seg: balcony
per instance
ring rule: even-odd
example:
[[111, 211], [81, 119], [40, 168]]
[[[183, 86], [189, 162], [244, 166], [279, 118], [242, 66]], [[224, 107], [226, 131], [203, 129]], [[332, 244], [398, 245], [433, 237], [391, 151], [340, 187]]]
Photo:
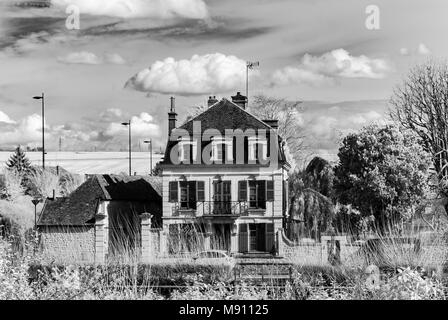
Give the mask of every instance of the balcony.
[[236, 218], [240, 216], [257, 215], [263, 215], [267, 209], [250, 207], [249, 202], [243, 201], [203, 201], [199, 202], [176, 202], [172, 208], [172, 216], [181, 217], [215, 217], [219, 216], [224, 217]]

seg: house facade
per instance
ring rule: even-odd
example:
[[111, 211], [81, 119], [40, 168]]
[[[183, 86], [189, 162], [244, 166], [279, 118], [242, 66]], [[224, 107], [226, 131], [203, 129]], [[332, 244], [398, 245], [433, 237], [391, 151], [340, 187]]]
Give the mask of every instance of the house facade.
[[171, 107], [168, 117], [169, 137], [164, 159], [160, 165], [162, 172], [163, 216], [163, 229], [167, 239], [167, 250], [171, 253], [186, 251], [194, 249], [222, 249], [234, 254], [261, 253], [281, 253], [281, 235], [284, 217], [288, 208], [287, 181], [289, 166], [284, 153], [284, 142], [277, 132], [278, 122], [274, 120], [260, 120], [246, 110], [247, 98], [238, 93], [229, 100], [225, 98], [219, 101], [213, 97], [209, 98], [207, 109], [192, 119], [176, 128], [177, 115], [175, 109], [174, 98], [171, 98]]

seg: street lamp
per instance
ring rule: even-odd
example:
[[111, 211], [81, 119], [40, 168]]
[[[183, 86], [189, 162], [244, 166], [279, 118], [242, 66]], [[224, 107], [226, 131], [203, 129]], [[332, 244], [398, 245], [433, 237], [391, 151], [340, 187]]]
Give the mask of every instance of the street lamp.
[[129, 122], [122, 122], [121, 124], [124, 126], [128, 126], [129, 128], [129, 173], [130, 177], [132, 175], [131, 162], [131, 120], [127, 121]]
[[34, 214], [34, 228], [36, 232], [37, 230], [37, 204], [41, 202], [41, 199], [40, 199], [36, 197], [35, 197], [31, 200], [34, 205], [35, 209]]
[[144, 140], [144, 143], [148, 143], [149, 144], [150, 160], [150, 174], [151, 176], [153, 171], [152, 168], [153, 168], [152, 161], [153, 157], [152, 152], [152, 139], [148, 139], [150, 140]]
[[43, 92], [41, 96], [34, 96], [33, 99], [40, 100], [42, 101], [42, 142], [42, 167], [44, 171], [45, 169], [45, 143], [44, 128], [45, 118], [44, 109], [45, 101], [44, 94]]

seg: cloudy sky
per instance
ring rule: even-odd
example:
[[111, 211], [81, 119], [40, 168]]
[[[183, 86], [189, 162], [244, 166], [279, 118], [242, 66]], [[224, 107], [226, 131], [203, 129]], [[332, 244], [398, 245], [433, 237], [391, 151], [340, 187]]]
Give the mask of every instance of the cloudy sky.
[[[47, 0], [49, 7], [38, 8], [11, 5], [20, 1], [0, 0], [0, 147], [5, 148], [18, 144], [39, 145], [40, 133], [40, 103], [31, 96], [46, 92], [46, 123], [49, 148], [56, 149], [61, 136], [65, 150], [120, 150], [126, 148], [127, 131], [119, 123], [132, 119], [136, 146], [139, 140], [151, 137], [157, 146], [163, 146], [166, 139], [166, 126], [170, 95], [175, 95], [180, 121], [186, 116], [193, 106], [205, 104], [208, 96], [228, 97], [238, 91], [245, 92], [245, 61], [260, 61], [260, 67], [250, 73], [250, 95], [262, 93], [273, 96], [302, 101], [302, 125], [313, 153], [334, 153], [340, 135], [374, 121], [382, 121], [393, 89], [412, 66], [434, 57], [445, 58], [448, 54], [448, 44], [444, 39], [447, 23], [448, 2], [444, 0], [338, 0], [225, 0]], [[66, 28], [75, 25], [71, 15], [77, 8], [80, 12], [80, 29]], [[379, 9], [379, 15], [369, 5]]]

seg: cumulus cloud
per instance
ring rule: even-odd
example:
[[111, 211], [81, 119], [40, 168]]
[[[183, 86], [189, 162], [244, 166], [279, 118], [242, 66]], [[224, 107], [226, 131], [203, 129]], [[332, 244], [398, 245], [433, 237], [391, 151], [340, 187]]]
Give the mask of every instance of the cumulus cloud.
[[420, 43], [418, 46], [417, 50], [418, 54], [423, 55], [429, 55], [431, 52], [427, 46], [423, 43]]
[[95, 54], [91, 52], [83, 51], [78, 52], [73, 52], [66, 55], [62, 57], [58, 57], [58, 61], [63, 63], [70, 64], [81, 64], [96, 65], [105, 63], [116, 64], [123, 64], [127, 62], [119, 55], [115, 53], [108, 53], [103, 56], [105, 57], [100, 57]]
[[[131, 129], [133, 137], [138, 137], [142, 138], [149, 137], [160, 136], [161, 132], [158, 124], [154, 123], [154, 118], [149, 114], [144, 112], [137, 116], [133, 116], [131, 119]], [[119, 122], [114, 122], [109, 124], [109, 125], [104, 132], [105, 137], [114, 137], [118, 135], [122, 135], [124, 134], [127, 138], [127, 129]]]
[[402, 47], [404, 48], [400, 48], [400, 54], [403, 55], [409, 55], [409, 51], [408, 48]]
[[377, 79], [384, 78], [390, 68], [386, 60], [370, 58], [364, 55], [354, 56], [344, 49], [336, 49], [318, 56], [314, 56], [309, 54], [305, 54], [298, 65], [294, 66], [289, 66], [275, 71], [272, 76], [272, 85], [277, 85], [300, 84], [300, 83], [318, 85], [324, 83], [332, 82], [337, 78], [364, 78]]
[[[144, 112], [137, 116], [131, 116], [119, 109], [115, 108], [110, 108], [100, 113], [93, 122], [85, 118], [79, 122], [72, 122], [65, 124], [55, 124], [51, 125], [45, 124], [46, 140], [46, 145], [49, 150], [56, 149], [60, 137], [62, 139], [65, 150], [92, 150], [93, 146], [100, 150], [118, 150], [123, 147], [127, 147], [128, 139], [127, 131], [125, 127], [121, 125], [122, 120], [131, 118], [132, 128], [132, 134], [134, 145], [138, 145], [140, 140], [150, 138], [161, 138], [161, 128], [150, 114]], [[8, 115], [0, 110], [0, 129], [2, 133], [0, 136], [0, 146], [12, 148], [18, 145], [24, 145], [32, 147], [40, 146], [42, 134], [41, 128], [41, 116], [37, 114], [33, 114], [25, 117], [17, 121], [12, 120]]]
[[244, 86], [246, 62], [232, 55], [227, 56], [220, 53], [213, 53], [215, 54], [195, 55], [190, 60], [176, 60], [171, 57], [167, 58], [162, 61], [156, 61], [148, 68], [142, 70], [129, 79], [124, 87], [126, 87], [145, 92], [170, 93], [182, 95], [200, 95], [204, 94], [228, 92]]
[[0, 126], [2, 134], [0, 136], [0, 145], [12, 145], [34, 143], [39, 141], [41, 137], [42, 120], [40, 115], [36, 114], [33, 114], [26, 117], [17, 122], [10, 119], [5, 113], [1, 112], [0, 115], [2, 119], [0, 122]]
[[97, 15], [124, 18], [146, 18], [167, 19], [178, 18], [203, 19], [208, 18], [208, 10], [204, 0], [52, 0], [52, 4], [64, 10], [69, 5], [73, 5], [77, 6], [82, 14]]

